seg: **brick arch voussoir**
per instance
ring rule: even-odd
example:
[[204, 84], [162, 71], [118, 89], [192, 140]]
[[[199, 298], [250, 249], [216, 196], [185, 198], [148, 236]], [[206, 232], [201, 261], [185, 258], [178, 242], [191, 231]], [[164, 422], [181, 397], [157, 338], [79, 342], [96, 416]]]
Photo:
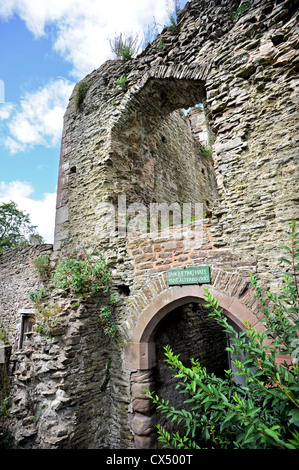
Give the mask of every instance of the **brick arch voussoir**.
[[[125, 356], [126, 364], [126, 369], [133, 370], [148, 370], [155, 366], [155, 349], [154, 336], [159, 324], [166, 315], [174, 309], [191, 302], [202, 303], [206, 303], [204, 299], [205, 293], [204, 288], [207, 287], [209, 291], [219, 303], [225, 314], [229, 318], [241, 329], [245, 329], [245, 322], [249, 322], [254, 327], [258, 329], [262, 329], [261, 324], [258, 324], [260, 318], [258, 314], [256, 298], [253, 291], [249, 285], [248, 277], [244, 277], [238, 274], [232, 273], [225, 273], [218, 269], [212, 276], [213, 282], [211, 285], [196, 285], [174, 286], [169, 287], [164, 284], [164, 288], [157, 292], [157, 283], [152, 291], [149, 284], [145, 285], [137, 295], [135, 301], [135, 305], [144, 305], [132, 329], [131, 336], [127, 344]], [[148, 293], [155, 292], [151, 295]]]

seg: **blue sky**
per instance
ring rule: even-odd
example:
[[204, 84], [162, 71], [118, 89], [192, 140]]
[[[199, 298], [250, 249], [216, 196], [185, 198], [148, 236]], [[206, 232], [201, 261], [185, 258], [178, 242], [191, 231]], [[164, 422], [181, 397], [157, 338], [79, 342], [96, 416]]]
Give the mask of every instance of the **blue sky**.
[[[63, 115], [73, 88], [77, 82], [112, 56], [108, 40], [120, 32], [138, 32], [141, 36], [155, 20], [161, 29], [168, 22], [167, 13], [174, 0], [73, 0], [0, 0], [0, 46], [1, 50], [0, 73], [0, 203], [14, 200], [20, 209], [30, 214], [32, 223], [38, 226], [38, 231], [44, 238], [46, 242], [52, 243], [54, 230], [56, 191]], [[180, 4], [181, 8], [186, 4], [187, 0], [181, 0]]]

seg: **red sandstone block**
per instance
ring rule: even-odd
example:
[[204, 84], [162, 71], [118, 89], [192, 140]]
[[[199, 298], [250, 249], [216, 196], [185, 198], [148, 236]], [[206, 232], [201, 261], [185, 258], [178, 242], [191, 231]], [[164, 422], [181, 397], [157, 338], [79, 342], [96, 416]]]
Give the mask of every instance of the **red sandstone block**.
[[165, 272], [165, 266], [155, 266], [155, 268], [158, 272], [159, 273], [163, 272], [164, 270]]
[[152, 433], [155, 429], [156, 420], [154, 415], [152, 416], [147, 416], [136, 412], [131, 420], [131, 428], [133, 432], [139, 435], [148, 435]]
[[194, 252], [190, 254], [190, 258], [193, 259], [195, 259], [199, 260], [200, 259], [204, 260], [205, 256], [200, 252], [194, 253]]
[[189, 254], [189, 250], [178, 250], [180, 251], [176, 251], [172, 254], [174, 254], [174, 256], [185, 255], [185, 254]]
[[135, 248], [137, 249], [133, 249], [131, 252], [131, 255], [135, 257], [136, 255], [140, 255], [142, 254], [142, 250], [139, 248]]
[[155, 434], [147, 436], [142, 436], [135, 434], [134, 439], [134, 444], [136, 449], [152, 449], [157, 448], [157, 441], [156, 436]]

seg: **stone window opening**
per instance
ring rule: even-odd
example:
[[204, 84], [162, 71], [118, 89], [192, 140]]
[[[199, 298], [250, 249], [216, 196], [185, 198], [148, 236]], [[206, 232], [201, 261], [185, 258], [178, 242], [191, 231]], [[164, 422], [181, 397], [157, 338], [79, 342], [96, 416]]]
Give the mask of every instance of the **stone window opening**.
[[30, 309], [23, 309], [18, 311], [21, 316], [21, 321], [20, 325], [19, 336], [18, 349], [22, 349], [23, 347], [24, 341], [28, 338], [33, 334], [33, 323], [32, 317], [34, 313], [34, 310]]
[[[217, 176], [215, 169], [211, 142], [215, 137], [212, 133], [212, 125], [209, 121], [209, 110], [206, 100], [206, 84], [204, 79], [189, 79], [180, 75], [180, 78], [168, 76], [148, 78], [128, 103], [124, 111], [115, 123], [111, 132], [111, 159], [115, 159], [113, 179], [117, 180], [115, 194], [126, 194], [128, 203], [142, 203], [148, 210], [152, 202], [169, 204], [176, 203], [182, 206], [185, 203], [197, 204], [202, 203], [204, 212], [212, 211], [218, 197]], [[203, 119], [203, 124], [198, 128], [199, 114]], [[209, 208], [204, 202], [209, 201]]]

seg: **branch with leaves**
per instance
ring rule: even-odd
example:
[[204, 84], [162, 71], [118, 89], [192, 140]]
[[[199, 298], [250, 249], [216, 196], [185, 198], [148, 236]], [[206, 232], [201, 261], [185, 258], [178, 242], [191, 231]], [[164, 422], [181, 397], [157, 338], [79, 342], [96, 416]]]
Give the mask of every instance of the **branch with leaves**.
[[2, 203], [0, 206], [0, 253], [4, 248], [14, 247], [19, 245], [30, 244], [30, 236], [35, 236], [40, 244], [43, 241], [41, 237], [36, 234], [36, 226], [32, 225], [28, 214], [18, 209], [15, 202], [12, 201], [8, 203]]

